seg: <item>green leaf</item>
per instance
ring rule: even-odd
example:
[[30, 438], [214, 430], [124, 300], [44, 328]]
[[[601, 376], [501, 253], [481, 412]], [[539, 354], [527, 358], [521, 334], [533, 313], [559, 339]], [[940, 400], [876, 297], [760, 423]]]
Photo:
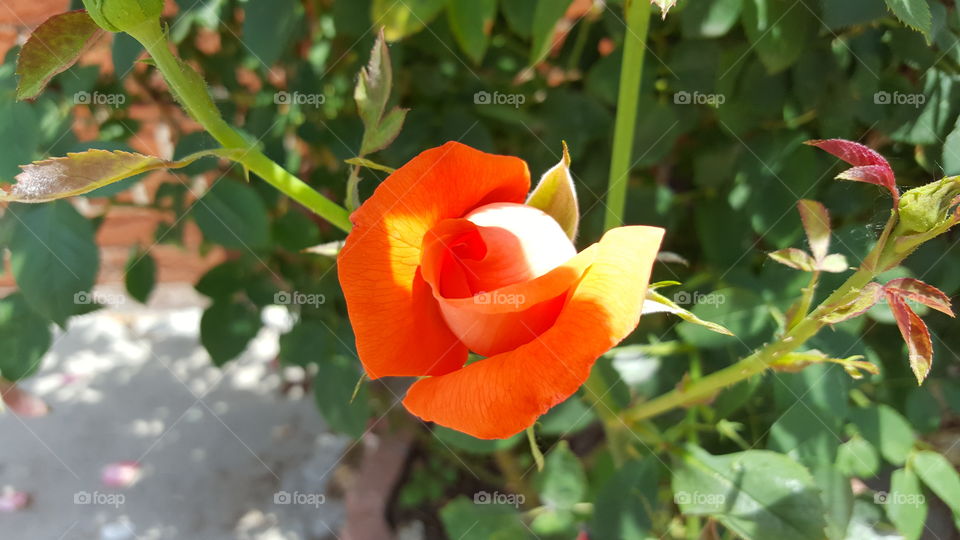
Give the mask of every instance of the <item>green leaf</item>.
[[774, 252], [768, 253], [769, 257], [779, 263], [791, 268], [807, 272], [813, 272], [816, 267], [816, 261], [811, 255], [804, 251], [797, 248], [786, 248]]
[[157, 157], [117, 150], [113, 151], [93, 149], [79, 153], [68, 153], [66, 157], [51, 158], [22, 166], [23, 172], [16, 176], [17, 183], [8, 191], [0, 191], [0, 201], [39, 203], [84, 194], [106, 185], [152, 170], [183, 167], [203, 157], [210, 156], [229, 158], [238, 154], [237, 149], [222, 149], [199, 152], [178, 161], [167, 161]]
[[813, 257], [819, 262], [825, 259], [829, 251], [831, 232], [830, 216], [825, 206], [817, 201], [804, 199], [797, 202], [797, 206]]
[[41, 134], [39, 128], [40, 121], [33, 107], [27, 103], [19, 103], [12, 100], [0, 99], [0, 146], [3, 150], [0, 154], [0, 180], [5, 182], [14, 177], [19, 171], [19, 164], [23, 161], [31, 159], [37, 152], [37, 147], [40, 142]]
[[90, 221], [84, 218], [68, 202], [59, 201], [50, 204], [31, 206], [12, 205], [8, 208], [13, 214], [16, 224], [10, 245], [13, 274], [22, 293], [29, 304], [39, 314], [63, 327], [68, 317], [84, 310], [90, 304], [89, 294], [94, 284], [99, 264], [99, 254], [94, 239], [94, 230]]
[[812, 468], [814, 480], [820, 489], [823, 505], [826, 511], [825, 517], [827, 522], [827, 537], [831, 540], [846, 540], [846, 534], [853, 510], [854, 498], [850, 481], [831, 464], [819, 464]]
[[128, 34], [124, 33], [117, 33], [113, 35], [112, 54], [114, 69], [117, 79], [122, 79], [132, 71], [135, 62], [144, 50], [143, 46], [134, 38]]
[[590, 538], [594, 540], [638, 540], [648, 538], [653, 527], [654, 511], [660, 504], [657, 495], [657, 488], [659, 477], [659, 463], [653, 459], [628, 461], [614, 473], [601, 488], [596, 498]]
[[563, 156], [560, 162], [543, 174], [539, 182], [527, 199], [526, 204], [542, 210], [556, 220], [572, 242], [576, 238], [579, 221], [579, 212], [578, 201], [573, 179], [570, 173], [570, 158], [568, 150], [564, 142], [563, 147]]
[[274, 220], [272, 224], [272, 235], [276, 243], [283, 248], [293, 252], [298, 252], [315, 245], [319, 240], [319, 229], [316, 223], [306, 214], [296, 209], [291, 209]]
[[801, 55], [805, 49], [807, 42], [815, 33], [817, 22], [803, 1], [779, 0], [744, 0], [744, 7], [742, 21], [745, 32], [754, 49], [769, 73], [777, 73], [792, 65]]
[[839, 442], [836, 435], [840, 430], [848, 412], [846, 398], [850, 380], [841, 368], [828, 364], [816, 364], [807, 367], [798, 373], [776, 373], [773, 385], [777, 408], [782, 414], [771, 427], [768, 448], [787, 454], [805, 465], [830, 464], [835, 463]]
[[500, 8], [511, 30], [518, 35], [526, 39], [530, 38], [534, 15], [537, 4], [537, 0], [522, 0], [520, 1], [505, 1], [500, 3]]
[[51, 343], [51, 333], [48, 321], [32, 311], [21, 293], [13, 293], [0, 300], [0, 377], [14, 381], [30, 376], [40, 367], [41, 360]]
[[195, 287], [198, 292], [215, 300], [227, 297], [243, 288], [247, 278], [247, 268], [241, 259], [226, 261], [210, 269], [200, 278]]
[[218, 299], [208, 308], [203, 313], [200, 324], [200, 339], [215, 365], [221, 367], [239, 355], [245, 350], [247, 345], [256, 335], [262, 325], [259, 310], [248, 302], [233, 301], [228, 299]]
[[360, 151], [361, 155], [372, 153], [387, 147], [399, 134], [402, 128], [408, 109], [394, 107], [390, 112], [386, 114], [374, 128], [369, 127], [365, 129]]
[[449, 24], [454, 35], [460, 46], [473, 62], [479, 64], [482, 60], [488, 46], [490, 38], [490, 33], [497, 10], [497, 0], [448, 0], [447, 11]]
[[866, 285], [843, 303], [820, 318], [821, 321], [827, 324], [835, 324], [855, 318], [863, 314], [876, 304], [881, 297], [882, 287], [879, 283], [871, 282]]
[[373, 161], [365, 158], [357, 157], [352, 157], [354, 158], [345, 159], [344, 162], [351, 165], [359, 166], [392, 174], [396, 169]]
[[910, 464], [911, 468], [927, 487], [932, 491], [951, 509], [956, 517], [960, 519], [960, 475], [951, 463], [942, 454], [924, 449], [913, 453], [910, 458]]
[[139, 249], [133, 249], [125, 266], [125, 285], [128, 292], [132, 297], [142, 303], [146, 303], [156, 283], [156, 263], [150, 252], [145, 252]]
[[556, 509], [570, 509], [577, 503], [583, 501], [586, 494], [586, 476], [582, 465], [578, 457], [570, 450], [567, 442], [562, 439], [546, 457], [546, 463], [543, 471], [538, 478], [538, 483], [539, 492], [542, 502]]
[[907, 26], [923, 34], [928, 43], [931, 41], [933, 22], [930, 8], [926, 0], [885, 0], [887, 6], [896, 17]]
[[643, 313], [650, 313], [665, 312], [673, 314], [692, 324], [703, 327], [713, 332], [724, 335], [733, 336], [734, 334], [721, 325], [702, 319], [693, 313], [680, 306], [673, 301], [657, 292], [653, 289], [648, 289], [643, 309]]
[[549, 52], [556, 25], [571, 4], [572, 0], [536, 0], [536, 7], [534, 11], [532, 26], [532, 46], [529, 61], [529, 65], [533, 66], [542, 62]]
[[478, 439], [464, 433], [437, 425], [435, 425], [432, 431], [433, 435], [445, 446], [451, 447], [455, 449], [477, 454], [488, 454], [500, 450], [506, 450], [515, 446], [525, 438], [524, 434], [517, 434], [507, 439]]
[[31, 99], [40, 94], [52, 77], [62, 72], [74, 64], [84, 50], [102, 31], [88, 14], [81, 9], [52, 16], [33, 31], [30, 37], [20, 50], [16, 71], [20, 78], [17, 87], [17, 100]]
[[577, 395], [574, 395], [551, 409], [539, 419], [536, 430], [538, 434], [545, 436], [557, 436], [562, 437], [576, 433], [592, 424], [597, 418], [592, 408], [587, 407]]
[[743, 0], [716, 0], [709, 2], [694, 2], [688, 3], [680, 14], [683, 34], [686, 39], [709, 38], [716, 38], [727, 34], [739, 18], [742, 8]]
[[386, 45], [383, 31], [381, 31], [371, 51], [368, 63], [360, 72], [354, 94], [360, 116], [366, 129], [373, 130], [379, 125], [384, 112], [390, 95], [392, 82], [392, 70], [389, 50]]
[[373, 0], [371, 7], [371, 15], [374, 26], [382, 26], [384, 30], [384, 36], [389, 41], [395, 41], [420, 31], [436, 17], [444, 7], [446, 0], [406, 0], [402, 1], [390, 0]]
[[279, 342], [280, 347], [279, 358], [283, 364], [290, 365], [307, 366], [318, 362], [331, 352], [329, 330], [320, 322], [307, 319], [298, 321], [296, 325], [288, 332], [281, 336]]
[[371, 413], [366, 384], [360, 387], [354, 400], [354, 390], [361, 374], [358, 368], [359, 363], [342, 355], [335, 355], [320, 359], [320, 368], [315, 378], [314, 396], [318, 407], [326, 422], [334, 431], [347, 434], [355, 438], [362, 437]]
[[837, 460], [837, 467], [845, 476], [869, 479], [875, 477], [879, 471], [880, 461], [877, 450], [871, 443], [858, 434], [838, 447]]
[[918, 540], [923, 531], [927, 513], [927, 505], [918, 478], [910, 469], [898, 469], [891, 474], [890, 493], [878, 493], [875, 500], [883, 504], [887, 515], [891, 521], [906, 540]]
[[916, 437], [909, 423], [894, 409], [887, 405], [881, 404], [873, 407], [852, 410], [850, 416], [851, 420], [856, 426], [860, 434], [875, 447], [888, 462], [899, 466], [904, 464], [913, 447]]
[[474, 502], [461, 495], [440, 509], [440, 517], [448, 537], [460, 540], [521, 540], [532, 536], [526, 526], [521, 520], [518, 509], [514, 506], [484, 501], [486, 497], [491, 499], [491, 494], [484, 492], [478, 492], [474, 496]]
[[802, 466], [784, 455], [768, 451], [754, 450], [718, 456], [711, 455], [701, 448], [689, 445], [675, 464], [672, 485], [675, 500], [684, 514], [711, 516], [738, 535], [755, 540], [809, 540], [823, 538], [825, 526], [824, 510], [817, 487], [810, 473]]
[[244, 19], [241, 41], [250, 53], [261, 63], [263, 68], [268, 69], [279, 60], [296, 34], [297, 28], [303, 18], [303, 4], [297, 0], [247, 0], [244, 6]]
[[223, 179], [216, 182], [193, 207], [193, 216], [206, 239], [229, 248], [240, 249], [255, 249], [267, 246], [270, 240], [269, 220], [264, 202], [250, 185], [230, 180]]

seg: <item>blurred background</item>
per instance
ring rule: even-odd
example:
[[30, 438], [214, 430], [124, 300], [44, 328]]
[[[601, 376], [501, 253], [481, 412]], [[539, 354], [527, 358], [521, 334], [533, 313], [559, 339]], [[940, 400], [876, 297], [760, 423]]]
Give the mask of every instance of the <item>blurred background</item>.
[[[587, 466], [577, 477], [594, 513], [538, 530], [464, 501], [483, 493], [519, 493], [532, 464], [520, 437], [493, 444], [418, 424], [397, 406], [402, 384], [357, 384], [361, 374], [335, 273], [337, 230], [238, 168], [207, 159], [178, 170], [140, 175], [72, 200], [33, 206], [10, 204], [0, 218], [0, 241], [6, 256], [0, 283], [0, 379], [10, 414], [0, 415], [0, 526], [10, 538], [508, 538], [632, 538], [685, 536], [666, 477], [643, 486], [646, 507], [618, 507], [609, 491], [613, 472], [594, 413], [575, 397], [549, 413], [537, 431], [546, 450], [562, 440]], [[819, 199], [830, 209], [836, 231], [832, 248], [857, 264], [888, 217], [890, 199], [871, 185], [837, 182], [838, 160], [801, 144], [812, 138], [847, 138], [868, 144], [890, 159], [902, 189], [960, 172], [960, 13], [952, 0], [910, 0], [931, 13], [903, 23], [882, 0], [681, 0], [663, 21], [653, 8], [629, 184], [626, 223], [665, 226], [670, 261], [656, 265], [654, 279], [684, 283], [665, 294], [694, 313], [732, 329], [733, 339], [660, 315], [646, 317], [627, 344], [600, 362], [625, 402], [664, 393], [692, 370], [708, 372], [727, 365], [769, 340], [809, 276], [769, 261], [767, 252], [804, 243], [796, 200]], [[561, 140], [568, 144], [583, 215], [578, 246], [597, 240], [602, 224], [625, 27], [622, 2], [595, 0], [169, 0], [163, 13], [178, 54], [202, 73], [223, 115], [276, 161], [337, 202], [347, 199], [348, 159], [358, 155], [363, 128], [353, 100], [353, 87], [381, 26], [390, 45], [394, 82], [391, 104], [411, 109], [395, 143], [367, 158], [395, 168], [425, 149], [450, 140], [526, 159], [535, 178], [561, 159]], [[891, 439], [914, 441], [960, 465], [960, 334], [954, 320], [922, 311], [933, 333], [935, 368], [918, 389], [889, 308], [878, 305], [867, 315], [816, 337], [811, 346], [839, 357], [862, 355], [881, 371], [854, 381], [836, 364], [756, 379], [723, 393], [713, 402], [657, 420], [664, 427], [682, 423], [714, 454], [758, 447], [778, 451], [823, 474], [833, 488], [827, 527], [831, 538], [887, 538], [905, 534], [878, 498], [898, 465]], [[1, 0], [0, 25], [0, 181], [11, 184], [22, 163], [92, 148], [128, 150], [173, 159], [217, 145], [177, 105], [136, 41], [124, 34], [102, 36], [34, 102], [14, 101], [16, 54], [31, 30], [51, 15], [82, 6], [63, 0]], [[960, 252], [955, 231], [930, 243], [885, 278], [916, 276], [954, 296], [960, 289]], [[927, 489], [919, 536], [959, 539], [957, 509]], [[367, 197], [387, 173], [361, 167], [360, 197]], [[823, 294], [840, 284], [842, 275], [822, 278]], [[512, 451], [520, 471], [502, 457]]]

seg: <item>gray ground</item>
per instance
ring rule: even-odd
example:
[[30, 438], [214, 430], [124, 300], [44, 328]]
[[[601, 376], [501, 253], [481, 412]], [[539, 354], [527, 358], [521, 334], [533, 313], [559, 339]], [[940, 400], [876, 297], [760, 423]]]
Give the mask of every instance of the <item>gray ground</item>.
[[[276, 355], [278, 336], [289, 323], [282, 308], [265, 311], [266, 326], [240, 359], [221, 371], [213, 367], [198, 341], [199, 301], [189, 286], [165, 285], [155, 293], [149, 309], [131, 302], [74, 319], [65, 333], [59, 331], [39, 373], [23, 385], [54, 408], [46, 417], [23, 419], [9, 413], [0, 415], [0, 487], [30, 493], [32, 505], [17, 512], [0, 514], [3, 539], [247, 539], [306, 539], [334, 537], [342, 527], [342, 504], [330, 487], [334, 467], [350, 441], [327, 433], [309, 395], [280, 391], [282, 380], [270, 363]], [[129, 488], [110, 488], [100, 480], [103, 466], [120, 461], [139, 461], [143, 477]]]

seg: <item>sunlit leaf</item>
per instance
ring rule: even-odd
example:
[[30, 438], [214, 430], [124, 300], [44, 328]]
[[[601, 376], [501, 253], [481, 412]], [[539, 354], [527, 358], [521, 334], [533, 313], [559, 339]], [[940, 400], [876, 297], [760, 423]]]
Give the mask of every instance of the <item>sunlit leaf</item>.
[[536, 65], [545, 59], [552, 45], [554, 33], [558, 22], [571, 4], [572, 0], [536, 0], [536, 7], [534, 11], [532, 26], [532, 47], [530, 53], [529, 65]]
[[20, 78], [17, 87], [17, 100], [31, 99], [40, 94], [52, 77], [72, 66], [88, 45], [103, 32], [84, 10], [77, 10], [55, 15], [51, 17], [33, 31], [30, 37], [20, 50], [16, 71]]
[[827, 324], [837, 324], [844, 321], [852, 319], [863, 314], [879, 301], [882, 293], [882, 286], [875, 282], [871, 282], [858, 291], [854, 297], [843, 304], [839, 306], [820, 318], [820, 320]]
[[917, 378], [918, 384], [922, 383], [929, 373], [932, 363], [933, 351], [931, 338], [928, 328], [922, 320], [907, 304], [902, 298], [895, 293], [885, 292], [888, 302], [902, 336], [908, 347], [909, 360], [911, 368]]
[[674, 499], [684, 514], [710, 516], [738, 535], [755, 540], [805, 540], [824, 537], [825, 522], [823, 506], [818, 489], [806, 468], [785, 455], [770, 451], [756, 450], [715, 456], [698, 447], [690, 446], [683, 453], [673, 468], [672, 484]]
[[573, 179], [569, 171], [570, 159], [565, 142], [563, 148], [563, 156], [560, 162], [543, 174], [539, 182], [527, 199], [526, 204], [542, 210], [556, 220], [570, 239], [574, 240], [578, 231], [579, 215], [578, 201]]
[[354, 93], [354, 98], [357, 104], [358, 110], [365, 127], [369, 130], [377, 127], [385, 110], [391, 90], [392, 80], [392, 68], [388, 49], [385, 42], [384, 32], [382, 29], [371, 51], [369, 60], [366, 66], [361, 69]]
[[830, 139], [826, 140], [815, 140], [805, 141], [807, 145], [815, 146], [854, 166], [841, 174], [836, 178], [870, 183], [884, 187], [890, 192], [894, 202], [894, 209], [899, 206], [899, 193], [896, 187], [895, 177], [892, 169], [886, 159], [876, 151], [862, 144], [842, 139]]
[[235, 149], [221, 149], [198, 152], [177, 161], [167, 161], [160, 158], [136, 153], [93, 149], [79, 153], [68, 153], [66, 157], [51, 158], [22, 166], [23, 171], [15, 177], [17, 181], [8, 191], [0, 192], [0, 201], [38, 203], [84, 194], [106, 185], [152, 170], [184, 167], [205, 156], [229, 158], [238, 156], [242, 151]]
[[665, 19], [670, 9], [676, 5], [676, 0], [651, 0], [652, 4], [657, 6], [660, 10], [662, 19]]
[[887, 515], [896, 527], [898, 532], [902, 533], [905, 540], [918, 540], [923, 530], [927, 512], [927, 506], [920, 483], [915, 473], [909, 469], [898, 469], [891, 474], [890, 493], [880, 492], [877, 497], [883, 504]]
[[953, 317], [955, 316], [951, 306], [951, 300], [945, 293], [935, 287], [913, 278], [900, 278], [889, 281], [883, 288], [886, 292], [895, 294], [900, 297], [907, 300], [914, 301]]
[[367, 127], [364, 133], [360, 152], [362, 156], [385, 148], [396, 139], [402, 129], [408, 110], [395, 107], [384, 116], [374, 128]]
[[448, 21], [455, 37], [461, 47], [474, 62], [479, 64], [482, 60], [490, 40], [490, 34], [497, 8], [497, 0], [449, 0], [447, 8]]
[[849, 263], [844, 255], [840, 254], [831, 254], [816, 263], [816, 269], [821, 271], [833, 273], [841, 273], [850, 269]]
[[651, 288], [647, 292], [646, 299], [643, 306], [643, 314], [664, 312], [673, 314], [690, 323], [702, 326], [716, 333], [732, 336], [734, 335], [731, 331], [719, 324], [704, 320], [687, 310], [683, 308], [668, 298], [658, 293]]
[[385, 172], [389, 174], [393, 173], [396, 169], [373, 161], [365, 158], [355, 157], [344, 160], [345, 163], [364, 167]]
[[383, 26], [385, 38], [390, 41], [395, 41], [420, 31], [438, 15], [445, 5], [445, 0], [373, 0], [371, 7], [371, 15], [373, 26]]
[[798, 270], [809, 272], [813, 272], [816, 268], [816, 262], [811, 255], [797, 248], [786, 248], [774, 252], [768, 253], [768, 256], [779, 263]]
[[928, 450], [919, 450], [910, 455], [910, 464], [920, 478], [953, 512], [955, 516], [960, 515], [960, 475], [951, 463], [940, 453]]
[[804, 199], [797, 202], [797, 206], [810, 247], [811, 253], [818, 262], [823, 260], [827, 255], [829, 250], [831, 231], [831, 227], [829, 213], [824, 205], [816, 201]]
[[916, 30], [924, 35], [928, 42], [931, 40], [931, 35], [933, 27], [933, 21], [931, 12], [926, 0], [886, 0], [886, 5], [895, 16], [907, 26]]

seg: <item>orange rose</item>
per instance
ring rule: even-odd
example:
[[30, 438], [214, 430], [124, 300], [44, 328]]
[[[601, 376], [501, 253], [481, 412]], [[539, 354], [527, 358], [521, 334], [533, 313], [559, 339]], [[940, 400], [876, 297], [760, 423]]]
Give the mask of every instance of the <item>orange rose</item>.
[[[351, 218], [354, 225], [338, 258], [338, 270], [361, 362], [371, 379], [387, 376], [425, 376], [411, 386], [403, 402], [408, 410], [419, 417], [483, 439], [506, 438], [532, 425], [539, 416], [574, 393], [585, 381], [595, 360], [631, 333], [638, 324], [653, 263], [663, 235], [661, 228], [634, 226], [615, 228], [579, 254], [559, 224], [541, 210], [524, 204], [531, 186], [527, 166], [518, 158], [484, 153], [454, 141], [420, 154], [384, 180]], [[486, 357], [466, 366], [469, 350]]]

